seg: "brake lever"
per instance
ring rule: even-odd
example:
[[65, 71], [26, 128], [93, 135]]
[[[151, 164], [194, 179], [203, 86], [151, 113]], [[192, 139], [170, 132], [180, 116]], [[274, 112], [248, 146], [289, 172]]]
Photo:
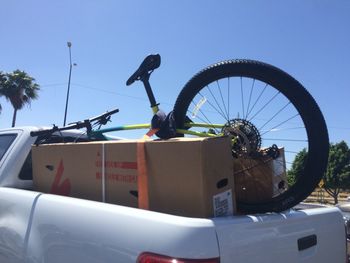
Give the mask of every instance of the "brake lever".
[[111, 122], [111, 116], [106, 116], [108, 117], [104, 117], [97, 121], [96, 124], [97, 126], [98, 124], [98, 129], [101, 129], [102, 126], [108, 124], [106, 123]]

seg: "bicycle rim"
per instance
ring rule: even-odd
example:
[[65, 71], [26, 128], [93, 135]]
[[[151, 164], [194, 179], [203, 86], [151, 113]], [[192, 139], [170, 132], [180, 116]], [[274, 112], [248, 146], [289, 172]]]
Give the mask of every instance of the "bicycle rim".
[[[312, 97], [299, 82], [286, 73], [275, 67], [261, 62], [249, 60], [231, 60], [214, 64], [195, 75], [185, 86], [179, 95], [174, 107], [174, 112], [178, 128], [186, 127], [187, 118], [194, 122], [206, 123], [208, 126], [199, 131], [232, 136], [240, 142], [233, 147], [234, 176], [236, 184], [235, 188], [238, 208], [241, 212], [252, 212], [283, 211], [295, 205], [307, 197], [313, 190], [323, 175], [327, 165], [329, 143], [326, 125], [322, 114], [318, 106]], [[298, 176], [292, 178], [290, 171], [295, 158], [304, 150], [307, 154], [303, 168], [298, 172]], [[272, 154], [261, 154], [258, 158], [256, 153], [261, 153], [272, 148], [273, 144], [277, 146], [278, 157]], [[223, 124], [224, 129], [216, 128], [218, 124]]]

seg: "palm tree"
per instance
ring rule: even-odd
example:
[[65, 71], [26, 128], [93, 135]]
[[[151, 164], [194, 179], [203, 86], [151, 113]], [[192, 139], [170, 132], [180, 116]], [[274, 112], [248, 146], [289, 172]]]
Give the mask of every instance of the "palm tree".
[[[0, 97], [3, 96], [2, 90], [3, 84], [4, 83], [6, 79], [5, 75], [1, 70], [0, 73]], [[0, 114], [2, 110], [2, 108], [1, 103], [0, 105]]]
[[4, 74], [0, 75], [0, 90], [0, 94], [5, 97], [9, 101], [10, 101], [14, 109], [14, 111], [12, 123], [12, 127], [14, 127], [16, 122], [17, 111], [23, 108], [25, 104], [30, 104], [32, 100], [37, 99], [38, 95], [39, 85], [35, 83], [35, 79], [29, 76], [25, 71], [16, 70], [11, 73]]

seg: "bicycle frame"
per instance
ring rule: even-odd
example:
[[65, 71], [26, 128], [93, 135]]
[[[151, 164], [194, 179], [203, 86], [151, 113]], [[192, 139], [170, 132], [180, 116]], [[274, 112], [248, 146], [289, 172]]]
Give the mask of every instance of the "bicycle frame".
[[[135, 80], [140, 80], [143, 84], [147, 94], [153, 114], [154, 116], [159, 110], [159, 103], [157, 103], [150, 84], [149, 82], [150, 76], [154, 69], [160, 65], [160, 55], [149, 55], [144, 61], [136, 72], [131, 76], [127, 82], [127, 85], [131, 85]], [[215, 124], [197, 123], [189, 122], [185, 125], [185, 129], [178, 129], [175, 131], [179, 134], [183, 134], [192, 135], [198, 137], [216, 137], [223, 134], [219, 134], [205, 133], [191, 130], [189, 129], [194, 127], [221, 129], [225, 126], [221, 124]], [[95, 138], [105, 138], [104, 133], [119, 131], [131, 130], [144, 129], [152, 129], [151, 124], [136, 124], [134, 125], [129, 125], [119, 126], [108, 128], [96, 130], [90, 130], [88, 136]]]
[[[88, 136], [91, 137], [99, 138], [103, 137], [103, 134], [106, 133], [120, 131], [132, 130], [143, 129], [151, 129], [151, 125], [149, 124], [137, 124], [133, 125], [129, 125], [117, 126], [109, 128], [102, 129], [96, 130], [91, 130], [91, 131]], [[217, 134], [205, 133], [200, 132], [186, 129], [176, 129], [177, 133], [182, 134], [192, 135], [198, 137], [215, 137], [219, 136]], [[211, 128], [215, 128], [222, 129], [224, 126], [221, 124], [215, 124], [195, 123], [191, 122], [186, 124], [186, 128], [191, 128], [195, 127], [206, 128], [210, 129]]]

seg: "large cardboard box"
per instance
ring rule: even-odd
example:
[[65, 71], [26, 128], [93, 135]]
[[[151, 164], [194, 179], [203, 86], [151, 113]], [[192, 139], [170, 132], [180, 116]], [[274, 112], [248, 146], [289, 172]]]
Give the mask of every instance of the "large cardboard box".
[[191, 217], [208, 217], [232, 214], [234, 209], [234, 198], [233, 165], [231, 151], [231, 143], [229, 138], [223, 137], [221, 138], [177, 138], [168, 140], [150, 141], [142, 141], [128, 140], [109, 142], [98, 142], [33, 146], [32, 150], [33, 160], [33, 179], [35, 189], [39, 191], [76, 197], [134, 207], [139, 207], [140, 165], [140, 153], [137, 147], [143, 144], [144, 155], [146, 167], [146, 186], [148, 206], [150, 210]]
[[238, 202], [247, 203], [258, 203], [270, 199], [274, 196], [279, 194], [285, 190], [287, 186], [286, 163], [285, 165], [284, 148], [279, 148], [279, 156], [275, 159], [267, 156], [256, 159], [248, 158], [240, 158], [234, 159], [234, 167], [235, 189], [236, 198]]

